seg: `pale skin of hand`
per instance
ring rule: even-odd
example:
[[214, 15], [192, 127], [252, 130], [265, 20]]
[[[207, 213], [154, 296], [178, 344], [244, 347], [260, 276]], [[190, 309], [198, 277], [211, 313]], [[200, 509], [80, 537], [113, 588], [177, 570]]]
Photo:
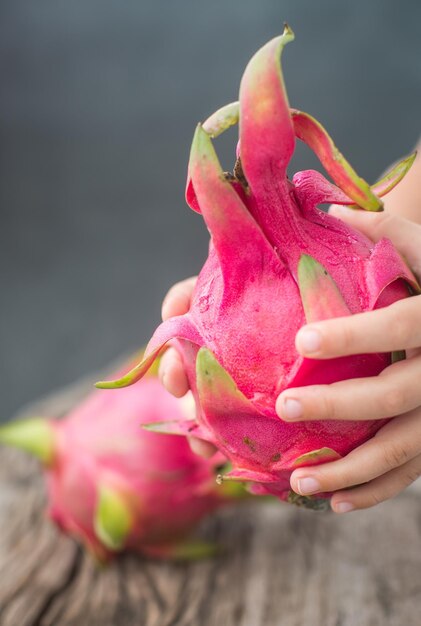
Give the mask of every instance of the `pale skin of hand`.
[[[339, 513], [370, 507], [398, 494], [421, 475], [421, 389], [419, 382], [421, 375], [421, 295], [400, 301], [386, 308], [343, 318], [338, 318], [305, 326], [296, 335], [296, 346], [299, 353], [312, 358], [323, 359], [361, 353], [407, 350], [407, 359], [389, 366], [378, 377], [349, 380], [331, 384], [288, 389], [279, 396], [276, 406], [279, 417], [287, 421], [293, 421], [341, 419], [345, 420], [394, 418], [377, 432], [375, 437], [359, 447], [342, 459], [314, 467], [299, 468], [291, 475], [291, 488], [304, 496], [319, 492], [334, 492], [331, 501], [332, 510]], [[404, 181], [387, 196], [385, 213], [374, 214], [337, 207], [331, 207], [331, 213], [364, 233], [375, 242], [387, 236], [404, 256], [417, 276], [421, 278], [421, 225], [413, 223], [421, 221], [421, 161], [419, 157]], [[171, 347], [161, 361], [161, 379], [169, 391], [179, 397], [188, 391], [188, 383], [179, 353]], [[162, 309], [163, 319], [184, 313], [188, 310], [196, 278], [191, 278], [172, 286], [164, 301]], [[208, 456], [215, 451], [211, 445], [195, 441], [192, 448], [200, 454]]]

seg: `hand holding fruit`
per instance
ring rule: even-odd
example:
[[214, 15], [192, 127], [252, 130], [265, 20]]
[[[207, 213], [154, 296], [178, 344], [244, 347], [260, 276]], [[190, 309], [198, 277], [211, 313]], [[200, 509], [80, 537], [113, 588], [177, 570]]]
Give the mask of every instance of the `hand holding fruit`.
[[[209, 254], [196, 285], [188, 312], [170, 318], [160, 325], [149, 343], [144, 359], [119, 380], [97, 383], [103, 389], [131, 385], [142, 377], [169, 341], [176, 340], [198, 408], [196, 419], [168, 424], [166, 432], [196, 437], [216, 446], [230, 461], [233, 469], [220, 479], [246, 481], [255, 494], [269, 493], [287, 501], [317, 509], [325, 507], [331, 492], [314, 488], [308, 496], [290, 488], [290, 476], [298, 468], [309, 473], [308, 467], [347, 457], [356, 447], [370, 440], [386, 422], [388, 414], [370, 419], [325, 421], [314, 418], [301, 424], [278, 419], [274, 405], [281, 392], [311, 385], [325, 386], [357, 376], [362, 379], [375, 378], [398, 357], [389, 351], [372, 349], [323, 360], [303, 357], [294, 345], [295, 334], [304, 326], [335, 318], [347, 318], [386, 307], [420, 290], [415, 278], [387, 237], [374, 243], [366, 236], [316, 208], [320, 203], [353, 204], [372, 212], [382, 210], [381, 198], [399, 182], [414, 162], [414, 154], [402, 161], [372, 187], [360, 178], [333, 143], [323, 126], [308, 114], [289, 108], [279, 61], [284, 46], [294, 37], [287, 25], [283, 34], [267, 43], [251, 59], [241, 81], [239, 102], [226, 105], [197, 127], [191, 149], [186, 199], [193, 210], [201, 213], [212, 237]], [[232, 174], [223, 172], [211, 140], [237, 121], [240, 127], [237, 160]], [[290, 181], [286, 172], [297, 138], [311, 146], [336, 185], [314, 170], [298, 171]], [[186, 391], [186, 381], [177, 366], [171, 382], [167, 369], [166, 385]], [[178, 313], [187, 308], [189, 296], [184, 291]]]
[[[382, 309], [345, 318], [338, 318], [302, 328], [297, 335], [297, 348], [301, 354], [320, 359], [359, 353], [401, 350], [407, 350], [407, 359], [393, 364], [376, 377], [363, 379], [354, 379], [321, 386], [311, 386], [287, 390], [280, 395], [276, 406], [282, 419], [288, 419], [286, 407], [290, 408], [294, 420], [317, 419], [377, 419], [387, 417], [395, 417], [370, 440], [341, 459], [315, 467], [295, 470], [291, 478], [291, 487], [301, 495], [321, 491], [335, 491], [330, 505], [337, 512], [345, 512], [353, 509], [369, 507], [397, 494], [421, 475], [421, 395], [419, 382], [421, 375], [421, 296], [415, 296]], [[370, 214], [335, 208], [333, 213], [374, 240], [385, 235], [390, 238], [406, 257], [416, 273], [421, 272], [421, 227], [401, 218], [386, 213]], [[160, 376], [167, 389], [176, 396], [184, 395], [189, 386], [179, 352], [171, 346], [162, 358]], [[163, 304], [163, 319], [188, 311], [195, 280], [191, 278], [173, 285]], [[320, 347], [318, 352], [305, 350], [305, 337], [309, 330], [310, 341], [314, 341], [320, 332]], [[197, 441], [194, 449], [207, 453], [212, 451], [207, 444]]]
[[[338, 513], [371, 506], [394, 496], [418, 478], [421, 473], [421, 394], [419, 382], [421, 377], [421, 296], [414, 296], [381, 309], [348, 317], [329, 320], [303, 327], [297, 334], [296, 347], [301, 354], [313, 358], [322, 359], [360, 353], [383, 352], [406, 350], [407, 359], [392, 364], [375, 377], [342, 381], [329, 385], [304, 387], [284, 391], [278, 398], [277, 407], [280, 418], [290, 420], [335, 419], [370, 420], [391, 417], [395, 418], [378, 431], [374, 437], [341, 459], [315, 467], [296, 470], [291, 477], [292, 488], [302, 495], [320, 491], [334, 491], [330, 506]], [[370, 214], [334, 207], [333, 213], [375, 241], [382, 237], [388, 237], [402, 253], [417, 274], [421, 275], [421, 226], [388, 213]]]

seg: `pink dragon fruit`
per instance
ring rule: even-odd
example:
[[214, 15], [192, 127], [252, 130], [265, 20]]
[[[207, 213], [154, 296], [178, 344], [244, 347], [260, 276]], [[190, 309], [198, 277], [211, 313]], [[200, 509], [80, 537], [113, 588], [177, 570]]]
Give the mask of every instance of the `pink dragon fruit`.
[[[337, 149], [323, 127], [308, 114], [289, 108], [280, 65], [280, 55], [285, 44], [293, 39], [293, 33], [286, 25], [283, 35], [268, 42], [251, 59], [242, 78], [239, 101], [222, 108], [196, 129], [191, 150], [186, 198], [191, 207], [202, 214], [211, 235], [210, 253], [197, 281], [189, 313], [168, 320], [159, 327], [150, 342], [142, 362], [118, 381], [97, 383], [101, 388], [127, 386], [141, 378], [170, 339], [177, 339], [197, 406], [197, 419], [159, 426], [162, 431], [183, 434], [189, 433], [212, 443], [231, 460], [233, 470], [222, 478], [250, 482], [254, 493], [270, 493], [286, 500], [316, 508], [326, 508], [328, 493], [305, 499], [290, 491], [289, 478], [296, 467], [325, 462], [343, 456], [375, 434], [385, 421], [342, 421], [286, 423], [277, 417], [274, 404], [279, 393], [287, 388], [376, 375], [392, 362], [393, 354], [369, 354], [319, 361], [303, 358], [297, 353], [294, 342], [297, 331], [308, 322], [358, 313], [386, 306], [419, 290], [415, 278], [389, 240], [383, 239], [375, 245], [368, 239], [318, 208], [319, 203], [337, 203], [375, 211], [383, 209], [379, 198], [393, 188], [408, 170], [416, 155], [409, 156], [371, 188], [352, 168]], [[237, 159], [233, 174], [223, 173], [210, 140], [239, 120]], [[314, 170], [301, 171], [289, 181], [286, 170], [294, 149], [295, 136], [310, 145], [336, 185]]]
[[233, 491], [220, 492], [215, 482], [217, 460], [203, 460], [192, 452], [186, 440], [147, 431], [140, 426], [170, 418], [181, 420], [186, 412], [183, 401], [177, 400], [165, 391], [156, 377], [147, 376], [139, 386], [107, 395], [96, 391], [62, 420], [29, 419], [10, 423], [0, 428], [0, 441], [25, 449], [39, 458], [45, 467], [48, 489], [49, 515], [63, 531], [80, 539], [98, 560], [105, 561], [122, 549], [132, 549], [150, 556], [180, 558], [194, 558], [207, 555], [214, 549], [212, 545], [186, 538], [189, 532], [205, 515], [234, 500]]

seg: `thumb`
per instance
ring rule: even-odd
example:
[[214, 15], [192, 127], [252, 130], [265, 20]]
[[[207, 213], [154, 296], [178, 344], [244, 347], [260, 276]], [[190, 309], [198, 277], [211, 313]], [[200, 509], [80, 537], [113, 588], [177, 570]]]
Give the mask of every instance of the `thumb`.
[[329, 210], [329, 214], [340, 219], [353, 228], [361, 232], [374, 242], [376, 242], [383, 238], [388, 238], [405, 258], [414, 271], [419, 276], [421, 272], [421, 226], [409, 220], [387, 212], [374, 213], [366, 211], [350, 209], [342, 206], [332, 205]]

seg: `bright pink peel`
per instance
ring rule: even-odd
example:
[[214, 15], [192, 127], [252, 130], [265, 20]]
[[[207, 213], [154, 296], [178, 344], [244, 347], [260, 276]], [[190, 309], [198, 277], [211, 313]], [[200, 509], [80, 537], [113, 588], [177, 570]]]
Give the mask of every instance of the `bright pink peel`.
[[[321, 463], [343, 456], [375, 434], [385, 421], [338, 421], [287, 423], [279, 419], [274, 409], [278, 394], [287, 388], [377, 375], [391, 363], [391, 354], [367, 354], [320, 361], [302, 358], [295, 349], [295, 334], [305, 323], [372, 310], [405, 297], [418, 288], [416, 280], [388, 239], [375, 244], [337, 219], [317, 209], [318, 203], [335, 202], [372, 210], [383, 209], [379, 197], [396, 185], [412, 164], [412, 156], [403, 161], [372, 188], [358, 176], [333, 143], [323, 127], [309, 115], [289, 108], [280, 67], [280, 55], [284, 45], [294, 37], [287, 26], [283, 35], [267, 43], [252, 58], [241, 81], [239, 105], [229, 104], [196, 129], [191, 150], [186, 197], [191, 207], [202, 214], [211, 236], [210, 253], [197, 281], [190, 310], [178, 323], [176, 317], [159, 326], [147, 351], [160, 349], [168, 339], [177, 338], [197, 407], [197, 435], [217, 446], [230, 460], [234, 469], [223, 478], [251, 482], [253, 493], [271, 493], [289, 501], [317, 508], [324, 506], [329, 493], [306, 499], [290, 491], [289, 476], [296, 467]], [[237, 164], [232, 175], [223, 173], [210, 139], [238, 120], [240, 129]], [[285, 173], [294, 148], [295, 135], [313, 148], [336, 185], [312, 170], [297, 173], [290, 182]], [[131, 372], [122, 379], [126, 385], [137, 379]], [[168, 430], [185, 434], [185, 428], [172, 425]], [[108, 387], [121, 385], [121, 380], [98, 385]], [[176, 333], [176, 323], [183, 325], [183, 333]]]
[[[222, 456], [207, 460], [200, 458], [191, 451], [186, 439], [150, 432], [164, 420], [172, 419], [178, 424], [189, 424], [189, 415], [185, 415], [185, 401], [176, 399], [166, 392], [156, 377], [147, 376], [138, 385], [106, 394], [96, 391], [62, 420], [25, 420], [8, 424], [0, 429], [0, 441], [26, 449], [41, 459], [45, 467], [48, 489], [48, 511], [51, 518], [65, 533], [75, 536], [102, 562], [116, 553], [129, 548], [154, 557], [196, 558], [210, 553], [210, 545], [189, 539], [189, 533], [201, 519], [219, 507], [234, 501], [234, 492], [221, 492], [215, 483], [217, 466], [223, 461]], [[141, 425], [149, 425], [147, 430]]]

